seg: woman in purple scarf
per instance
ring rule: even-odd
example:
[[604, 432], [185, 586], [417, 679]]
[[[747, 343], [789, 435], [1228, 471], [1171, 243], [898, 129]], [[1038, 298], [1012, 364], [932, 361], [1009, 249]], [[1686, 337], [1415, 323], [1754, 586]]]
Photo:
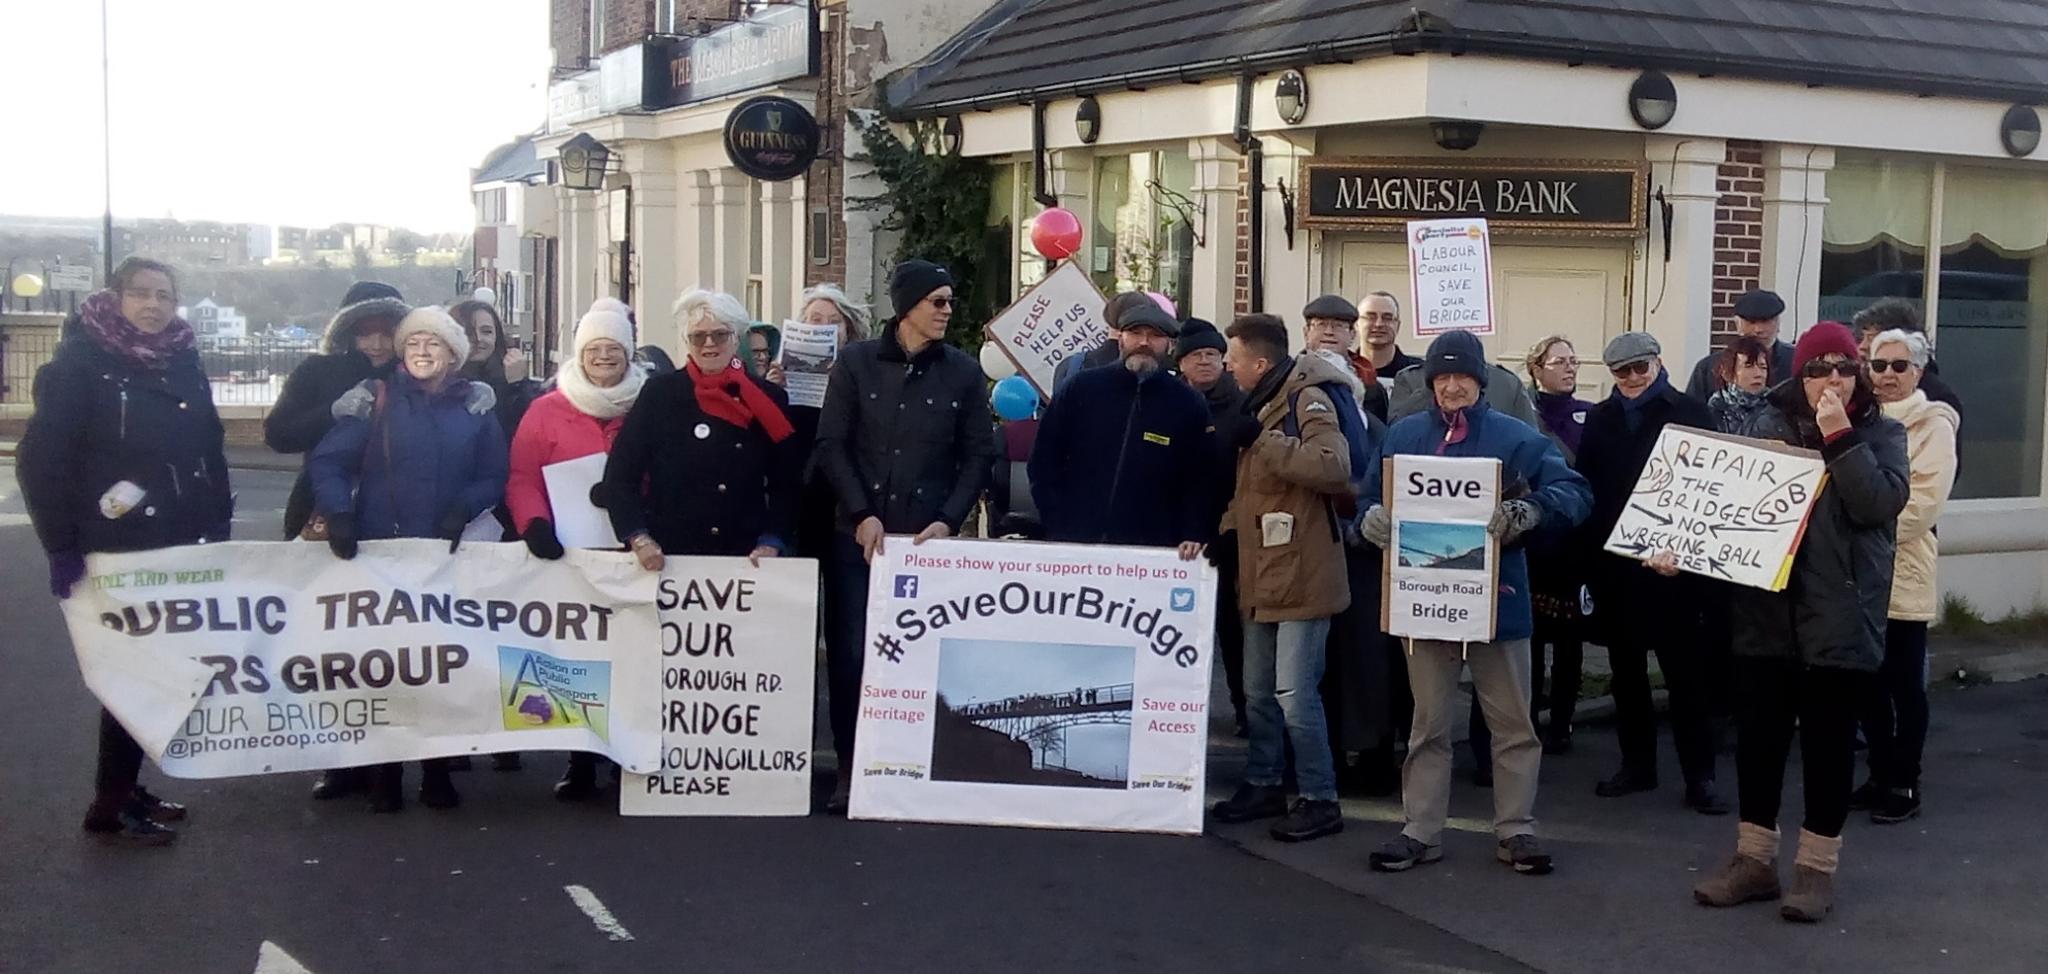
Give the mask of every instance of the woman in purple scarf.
[[[1540, 539], [1529, 546], [1534, 632], [1530, 645], [1533, 658], [1532, 700], [1543, 699], [1544, 645], [1552, 646], [1553, 659], [1549, 683], [1549, 716], [1541, 732], [1546, 754], [1562, 754], [1571, 748], [1572, 717], [1581, 683], [1582, 645], [1581, 623], [1583, 572], [1571, 552], [1578, 547], [1561, 539]], [[1543, 433], [1558, 445], [1567, 463], [1575, 466], [1584, 424], [1592, 403], [1575, 397], [1579, 362], [1573, 345], [1562, 335], [1553, 335], [1536, 342], [1524, 360]], [[1532, 714], [1539, 708], [1532, 703]]]

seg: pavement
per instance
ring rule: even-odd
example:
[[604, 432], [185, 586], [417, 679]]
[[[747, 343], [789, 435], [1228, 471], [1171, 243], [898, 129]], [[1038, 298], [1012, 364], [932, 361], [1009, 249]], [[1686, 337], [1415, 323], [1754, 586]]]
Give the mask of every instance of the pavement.
[[[1786, 925], [1768, 904], [1717, 912], [1690, 903], [1689, 886], [1730, 853], [1735, 821], [1682, 811], [1669, 747], [1663, 791], [1610, 801], [1592, 797], [1592, 784], [1618, 762], [1611, 731], [1582, 726], [1573, 754], [1544, 760], [1538, 815], [1560, 868], [1550, 877], [1520, 877], [1493, 860], [1488, 791], [1455, 784], [1446, 861], [1397, 877], [1368, 872], [1366, 854], [1399, 829], [1395, 802], [1346, 799], [1346, 832], [1305, 846], [1277, 844], [1257, 825], [1218, 827], [1200, 838], [799, 819], [625, 819], [604, 805], [562, 806], [548, 796], [561, 756], [531, 754], [524, 772], [461, 774], [462, 809], [375, 817], [355, 802], [311, 803], [306, 775], [147, 783], [195, 810], [175, 848], [112, 849], [82, 837], [76, 824], [90, 790], [95, 704], [82, 686], [7, 464], [0, 466], [0, 741], [0, 971], [366, 971], [1267, 970], [1411, 972], [2039, 971], [2048, 952], [2048, 879], [2034, 827], [2048, 790], [2048, 680], [1938, 691], [1927, 764], [1927, 816], [1884, 829], [1853, 819], [1845, 843], [1837, 914], [1818, 928]], [[275, 526], [291, 474], [245, 470], [237, 478], [245, 538]], [[1242, 743], [1221, 734], [1212, 747], [1211, 797], [1223, 797], [1242, 765]], [[1733, 797], [1733, 769], [1723, 757], [1723, 788]], [[1785, 804], [1798, 808], [1796, 762]]]

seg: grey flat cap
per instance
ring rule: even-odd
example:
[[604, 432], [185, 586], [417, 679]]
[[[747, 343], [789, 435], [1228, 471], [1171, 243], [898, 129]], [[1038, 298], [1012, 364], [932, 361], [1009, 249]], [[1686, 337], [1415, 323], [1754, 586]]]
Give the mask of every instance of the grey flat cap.
[[1338, 295], [1326, 294], [1315, 299], [1306, 306], [1303, 313], [1305, 319], [1313, 319], [1320, 318], [1355, 323], [1359, 316], [1358, 308], [1350, 301]]
[[1603, 363], [1612, 368], [1661, 355], [1661, 346], [1655, 337], [1648, 332], [1632, 331], [1619, 334], [1608, 343], [1603, 353]]
[[1757, 321], [1767, 320], [1779, 317], [1785, 309], [1784, 301], [1777, 293], [1768, 290], [1756, 289], [1745, 293], [1734, 304], [1732, 310], [1737, 317]]

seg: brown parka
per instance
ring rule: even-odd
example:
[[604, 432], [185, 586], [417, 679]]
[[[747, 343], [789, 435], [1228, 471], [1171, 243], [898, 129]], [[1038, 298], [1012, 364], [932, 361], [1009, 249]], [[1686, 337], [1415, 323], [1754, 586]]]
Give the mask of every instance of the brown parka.
[[[1335, 411], [1338, 406], [1319, 386], [1325, 382], [1346, 382], [1346, 377], [1334, 366], [1316, 355], [1296, 356], [1275, 395], [1257, 412], [1261, 436], [1238, 455], [1235, 495], [1221, 522], [1222, 532], [1236, 531], [1239, 548], [1239, 603], [1248, 620], [1259, 622], [1301, 621], [1329, 617], [1345, 610], [1350, 601], [1341, 530], [1334, 508], [1351, 493], [1348, 451]], [[1270, 512], [1293, 515], [1292, 537], [1285, 544], [1265, 545], [1261, 518]], [[1290, 437], [1284, 432], [1292, 408], [1300, 436]]]

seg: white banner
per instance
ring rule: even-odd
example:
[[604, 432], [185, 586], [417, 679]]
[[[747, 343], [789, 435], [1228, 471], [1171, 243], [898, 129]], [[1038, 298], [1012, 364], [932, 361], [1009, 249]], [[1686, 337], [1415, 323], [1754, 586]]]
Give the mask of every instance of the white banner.
[[625, 815], [805, 815], [809, 813], [817, 651], [817, 561], [809, 559], [764, 559], [756, 569], [744, 558], [668, 557], [655, 598], [661, 621], [663, 747], [659, 774], [624, 776], [619, 810]]
[[1067, 260], [986, 325], [985, 332], [1013, 362], [1044, 399], [1052, 395], [1055, 368], [1066, 358], [1088, 352], [1108, 339], [1110, 333], [1104, 318], [1105, 299], [1086, 273], [1076, 262]]
[[1500, 500], [1500, 461], [1488, 458], [1453, 458], [1400, 454], [1384, 461], [1385, 502], [1392, 517], [1392, 538], [1385, 555], [1382, 629], [1390, 635], [1457, 642], [1491, 641], [1495, 633], [1499, 554], [1497, 540], [1485, 529]]
[[1202, 827], [1216, 571], [1204, 561], [1181, 561], [1174, 550], [945, 539], [914, 547], [907, 537], [891, 537], [873, 563], [850, 813], [853, 818], [1194, 833]]
[[1492, 335], [1495, 329], [1491, 284], [1490, 235], [1486, 219], [1462, 218], [1407, 222], [1413, 318], [1417, 336], [1426, 338], [1456, 329], [1480, 335]]
[[782, 340], [778, 350], [778, 363], [783, 368], [785, 387], [791, 405], [816, 408], [822, 407], [829, 375], [835, 364], [838, 353], [840, 326], [833, 324], [807, 324], [787, 320], [782, 327]]
[[1825, 463], [1818, 453], [1777, 443], [1670, 424], [1663, 429], [1631, 495], [1605, 544], [1605, 551], [1643, 559], [1665, 550], [1675, 552], [1681, 570], [1772, 591], [1782, 591], [1814, 501], [1826, 482]]
[[62, 604], [85, 682], [168, 775], [201, 778], [319, 769], [499, 751], [586, 750], [603, 753], [629, 768], [652, 770], [659, 759], [660, 638], [654, 606], [655, 580], [626, 554], [572, 551], [559, 561], [535, 560], [521, 544], [466, 544], [452, 556], [443, 540], [366, 541], [353, 561], [340, 561], [323, 543], [241, 542], [90, 556], [88, 579]]

